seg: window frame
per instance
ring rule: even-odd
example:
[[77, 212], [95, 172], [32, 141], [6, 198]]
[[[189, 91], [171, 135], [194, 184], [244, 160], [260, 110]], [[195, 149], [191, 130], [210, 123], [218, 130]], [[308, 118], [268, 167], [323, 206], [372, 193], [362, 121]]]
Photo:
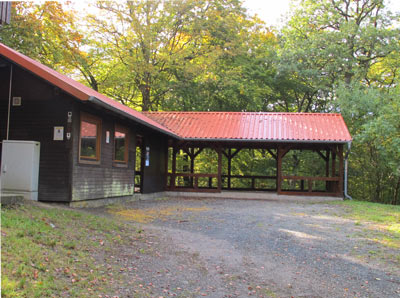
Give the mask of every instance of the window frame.
[[[113, 162], [117, 165], [125, 165], [127, 166], [129, 162], [129, 128], [122, 126], [118, 124], [114, 124], [113, 144]], [[124, 160], [117, 160], [116, 157], [116, 138], [115, 136], [117, 131], [125, 134], [125, 145], [124, 156]]]
[[[102, 122], [101, 118], [82, 112], [80, 114], [79, 136], [79, 149], [78, 151], [79, 163], [88, 164], [100, 164], [101, 162], [101, 144], [102, 126]], [[81, 155], [82, 135], [81, 137], [82, 125], [82, 121], [97, 125], [96, 126], [97, 128], [96, 134], [97, 132], [96, 139], [96, 155], [95, 157], [83, 156]]]

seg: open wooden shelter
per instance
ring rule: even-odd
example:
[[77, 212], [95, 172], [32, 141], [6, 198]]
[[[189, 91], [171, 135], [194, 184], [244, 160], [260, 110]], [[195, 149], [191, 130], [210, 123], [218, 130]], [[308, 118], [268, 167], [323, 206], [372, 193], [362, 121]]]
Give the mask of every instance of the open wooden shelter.
[[[270, 190], [282, 194], [343, 196], [344, 170], [344, 145], [351, 142], [351, 138], [341, 114], [295, 113], [227, 112], [152, 112], [145, 115], [177, 134], [182, 140], [170, 139], [168, 147], [172, 148], [170, 172], [165, 164], [168, 175], [166, 190], [218, 192], [224, 189], [238, 189], [231, 186], [231, 179], [246, 179], [251, 181], [250, 186], [241, 189], [248, 190]], [[244, 149], [264, 149], [275, 161], [274, 175], [231, 175], [232, 161], [239, 152]], [[315, 152], [323, 159], [325, 167], [323, 176], [296, 176], [285, 173], [282, 168], [282, 162], [285, 156], [292, 150], [306, 150]], [[216, 151], [218, 158], [214, 162], [218, 164], [216, 173], [194, 173], [195, 159], [205, 148], [210, 148]], [[190, 166], [184, 172], [178, 171], [176, 166], [177, 154], [181, 151], [185, 152], [190, 160]], [[272, 180], [276, 182], [273, 188], [256, 188], [256, 180]], [[184, 178], [187, 183], [180, 185], [176, 182], [178, 178]], [[198, 184], [200, 179], [209, 181], [205, 187]], [[323, 183], [323, 189], [312, 187], [318, 182]], [[224, 157], [227, 161], [225, 169], [222, 162]], [[285, 188], [284, 182], [291, 182]]]

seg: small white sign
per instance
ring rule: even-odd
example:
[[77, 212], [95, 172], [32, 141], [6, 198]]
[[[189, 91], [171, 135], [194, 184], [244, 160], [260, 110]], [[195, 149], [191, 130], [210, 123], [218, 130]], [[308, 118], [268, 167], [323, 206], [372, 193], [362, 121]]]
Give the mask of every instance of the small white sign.
[[54, 133], [53, 140], [58, 141], [63, 141], [64, 139], [64, 127], [62, 126], [55, 126], [54, 129]]
[[12, 105], [15, 106], [21, 106], [22, 101], [21, 97], [13, 97], [12, 100]]
[[106, 131], [106, 143], [110, 143], [110, 131]]

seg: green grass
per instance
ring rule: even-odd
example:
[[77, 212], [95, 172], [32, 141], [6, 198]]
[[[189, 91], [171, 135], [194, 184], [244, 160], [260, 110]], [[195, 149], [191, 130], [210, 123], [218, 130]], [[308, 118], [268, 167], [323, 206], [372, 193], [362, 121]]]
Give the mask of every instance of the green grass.
[[1, 279], [2, 283], [2, 297], [96, 297], [113, 294], [113, 285], [104, 273], [104, 265], [110, 255], [115, 255], [121, 244], [132, 246], [134, 241], [141, 237], [132, 226], [81, 212], [58, 208], [44, 208], [35, 204], [29, 204], [10, 209], [2, 208], [1, 213], [2, 224], [1, 229], [2, 241], [1, 245], [2, 269]]
[[339, 202], [331, 202], [332, 204], [341, 205], [344, 211], [345, 212], [339, 216], [355, 220], [355, 225], [360, 226], [367, 223], [367, 231], [370, 231], [374, 241], [378, 242], [388, 247], [396, 248], [400, 248], [400, 206], [387, 205], [383, 204], [359, 201], [341, 201]]
[[400, 224], [400, 206], [389, 205], [377, 203], [358, 201], [339, 201], [334, 203], [346, 206], [346, 210], [347, 212], [346, 216], [351, 218], [359, 220], [386, 224], [391, 225], [396, 224]]

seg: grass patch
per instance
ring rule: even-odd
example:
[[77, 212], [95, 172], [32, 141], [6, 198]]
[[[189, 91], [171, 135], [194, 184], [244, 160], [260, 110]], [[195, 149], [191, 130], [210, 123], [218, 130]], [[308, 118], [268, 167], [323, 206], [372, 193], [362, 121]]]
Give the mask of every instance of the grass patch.
[[367, 221], [377, 223], [382, 223], [386, 225], [398, 225], [395, 230], [400, 231], [400, 206], [389, 205], [377, 203], [368, 202], [360, 201], [336, 201], [330, 203], [342, 205], [346, 207], [346, 216], [356, 220]]
[[358, 226], [366, 224], [366, 234], [369, 230], [371, 233], [370, 239], [387, 247], [396, 248], [400, 248], [400, 206], [387, 205], [383, 204], [359, 201], [338, 201], [329, 203], [331, 204], [339, 205], [343, 207], [344, 213], [340, 216], [355, 220], [355, 225]]
[[[45, 208], [43, 204], [30, 203], [16, 208], [1, 208], [1, 229], [2, 241], [1, 245], [2, 269], [1, 279], [2, 285], [2, 297], [102, 297], [114, 294], [113, 284], [104, 273], [104, 268], [109, 256], [116, 253], [121, 243], [132, 246], [134, 242], [140, 237], [134, 227], [108, 219], [64, 208]], [[103, 257], [99, 259], [99, 255]]]

